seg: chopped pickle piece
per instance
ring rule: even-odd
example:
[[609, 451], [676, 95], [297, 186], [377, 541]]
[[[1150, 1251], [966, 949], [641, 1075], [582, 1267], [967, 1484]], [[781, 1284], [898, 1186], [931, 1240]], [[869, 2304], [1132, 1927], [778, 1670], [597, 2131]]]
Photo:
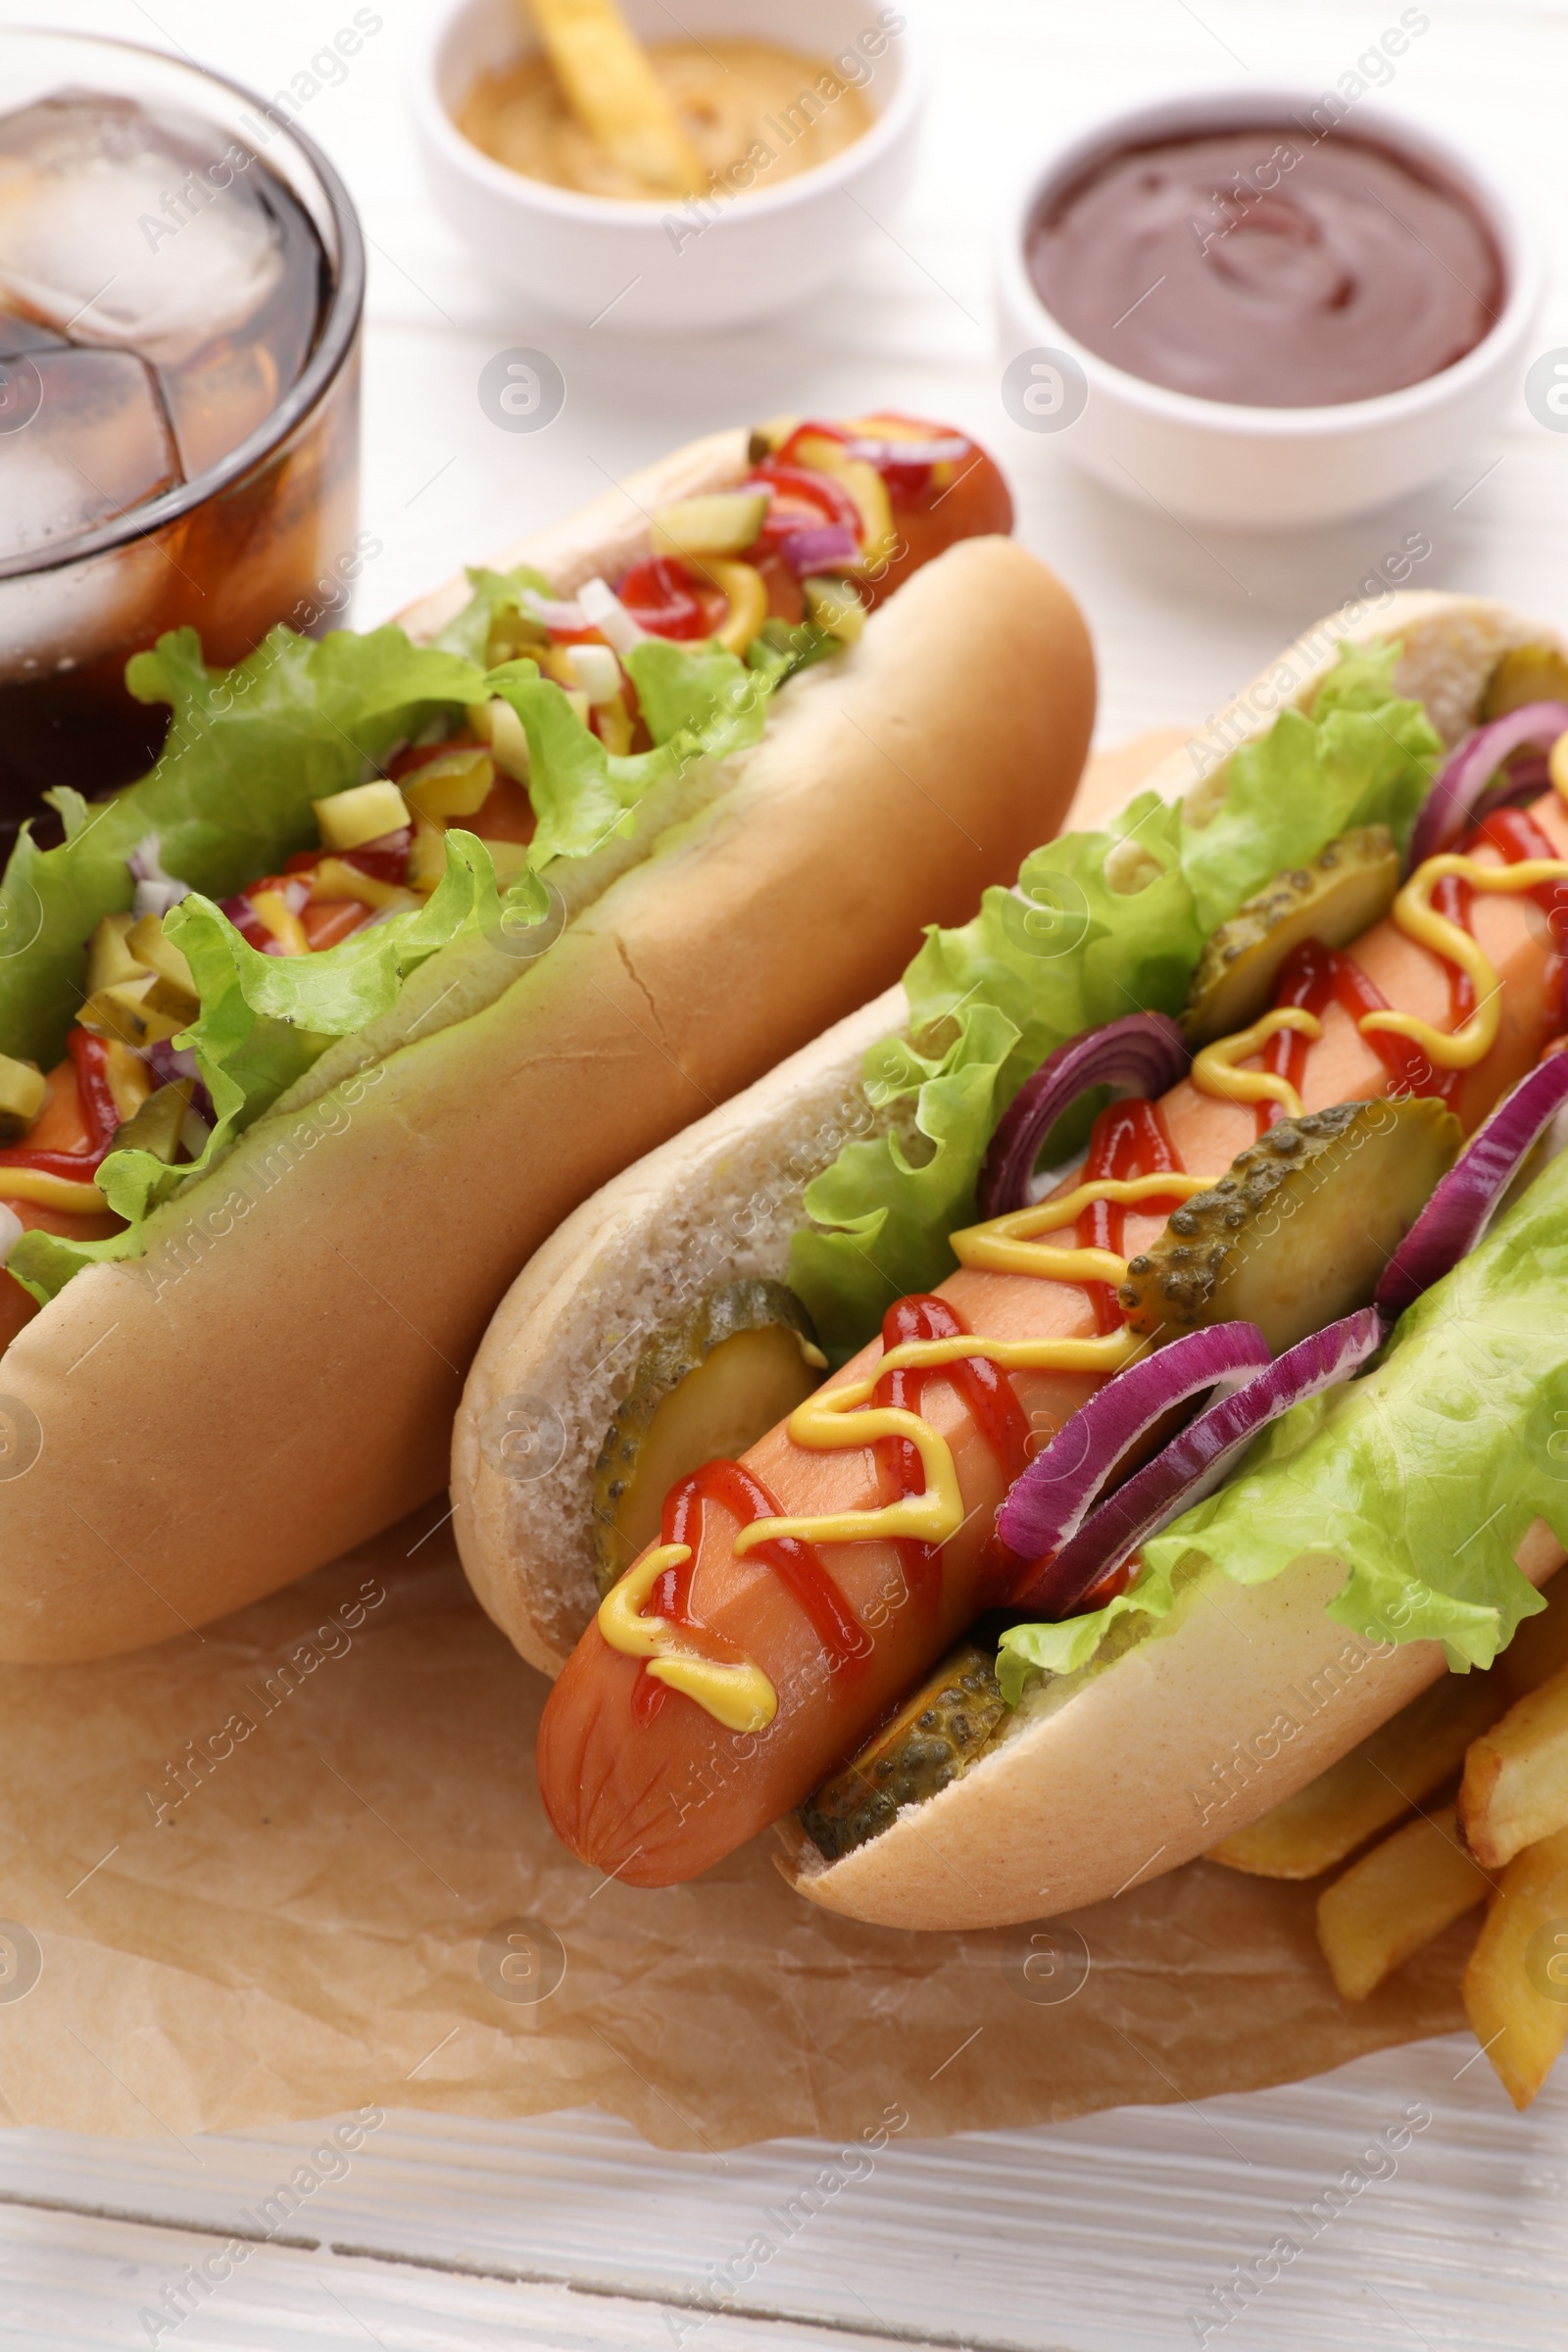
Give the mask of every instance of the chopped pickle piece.
[[1348, 831], [1329, 843], [1312, 863], [1280, 872], [1211, 935], [1197, 968], [1181, 1019], [1196, 1048], [1248, 1027], [1271, 1003], [1278, 974], [1287, 957], [1305, 940], [1314, 938], [1330, 948], [1343, 948], [1387, 914], [1399, 886], [1399, 860], [1390, 829], [1376, 824]]
[[30, 1129], [43, 1106], [48, 1091], [45, 1075], [33, 1063], [0, 1054], [0, 1144], [11, 1145], [18, 1143]]
[[498, 697], [468, 709], [467, 717], [472, 731], [487, 746], [496, 766], [514, 780], [527, 784], [530, 768], [530, 756], [526, 734], [519, 717], [509, 703]]
[[339, 852], [349, 851], [406, 827], [410, 821], [408, 806], [397, 784], [381, 778], [312, 803], [324, 848]]
[[705, 1294], [685, 1316], [659, 1333], [640, 1356], [628, 1395], [610, 1426], [595, 1473], [593, 1499], [597, 1575], [605, 1593], [660, 1531], [662, 1507], [670, 1488], [709, 1460], [737, 1457], [812, 1392], [825, 1365], [805, 1306], [782, 1283], [753, 1279], [728, 1283]]
[[150, 1002], [153, 990], [170, 985], [145, 972], [138, 978], [102, 988], [88, 998], [77, 1016], [79, 1024], [92, 1033], [140, 1049], [168, 1039], [190, 1025], [193, 1013], [174, 1015]]
[[147, 1062], [140, 1054], [116, 1039], [106, 1042], [103, 1067], [104, 1073], [120, 1125], [129, 1121], [153, 1090], [157, 1083]]
[[820, 575], [806, 578], [801, 584], [808, 619], [826, 634], [845, 644], [856, 643], [863, 632], [866, 612], [854, 582], [836, 576]]
[[88, 951], [86, 974], [86, 991], [89, 996], [102, 989], [145, 977], [146, 967], [138, 961], [126, 944], [127, 935], [135, 919], [130, 912], [103, 916], [94, 930]]
[[597, 709], [598, 731], [608, 753], [612, 757], [625, 757], [631, 753], [634, 736], [633, 723], [623, 696], [617, 693], [611, 701]]
[[752, 427], [748, 449], [748, 462], [754, 466], [762, 464], [780, 450], [798, 428], [801, 418], [793, 416], [781, 416]]
[[1500, 658], [1491, 675], [1482, 700], [1481, 716], [1484, 722], [1493, 720], [1530, 704], [1543, 701], [1568, 704], [1568, 658], [1561, 652], [1539, 646], [1524, 646], [1511, 649]]
[[132, 1117], [116, 1130], [114, 1149], [136, 1149], [148, 1152], [167, 1164], [173, 1162], [181, 1138], [181, 1131], [190, 1103], [194, 1082], [185, 1078], [168, 1083], [149, 1094]]
[[541, 652], [551, 644], [548, 628], [533, 616], [515, 608], [502, 608], [493, 615], [485, 645], [485, 666], [494, 668], [511, 660], [521, 658], [538, 660]]
[[151, 912], [135, 921], [126, 936], [126, 949], [153, 977], [141, 1000], [147, 1009], [173, 1019], [178, 1027], [187, 1026], [200, 1015], [200, 997], [186, 957], [165, 935], [162, 916]]
[[753, 546], [761, 528], [770, 504], [770, 492], [764, 489], [713, 493], [671, 502], [656, 512], [652, 521], [652, 547], [655, 555], [736, 555]]
[[125, 944], [127, 951], [141, 968], [176, 983], [193, 996], [196, 992], [188, 960], [175, 945], [166, 937], [161, 914], [150, 913], [135, 920], [126, 935]]
[[310, 904], [353, 901], [379, 911], [388, 908], [404, 909], [415, 903], [411, 893], [404, 887], [365, 873], [342, 858], [327, 857], [318, 861], [311, 877]]
[[406, 871], [409, 885], [417, 894], [428, 896], [443, 878], [446, 868], [446, 858], [443, 827], [422, 816], [416, 816], [414, 839]]
[[[476, 813], [495, 786], [495, 762], [484, 750], [465, 748], [441, 755], [425, 763], [405, 778], [402, 797], [413, 815], [434, 821], [444, 821]], [[343, 849], [353, 844], [333, 844]]]
[[800, 1809], [801, 1824], [826, 1860], [834, 1861], [890, 1827], [901, 1807], [934, 1796], [961, 1773], [986, 1746], [1007, 1711], [994, 1673], [994, 1653], [968, 1641], [956, 1647], [854, 1757]]
[[1239, 1318], [1258, 1325], [1275, 1354], [1367, 1302], [1385, 1266], [1461, 1147], [1459, 1122], [1438, 1100], [1428, 1098], [1345, 1104], [1280, 1122], [1240, 1155], [1214, 1189], [1196, 1195], [1173, 1212], [1157, 1242], [1129, 1261], [1128, 1280], [1116, 1294], [1134, 1331], [1162, 1343], [1200, 1327]]

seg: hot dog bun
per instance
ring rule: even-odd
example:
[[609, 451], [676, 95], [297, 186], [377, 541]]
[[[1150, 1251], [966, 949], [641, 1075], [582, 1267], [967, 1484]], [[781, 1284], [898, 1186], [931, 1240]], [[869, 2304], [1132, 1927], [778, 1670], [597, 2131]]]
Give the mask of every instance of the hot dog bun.
[[[1109, 1895], [1144, 1869], [1166, 1869], [1213, 1844], [1217, 1833], [1198, 1796], [1217, 1762], [1243, 1749], [1242, 1792], [1225, 1808], [1227, 1834], [1308, 1781], [1444, 1670], [1439, 1644], [1372, 1649], [1322, 1614], [1344, 1573], [1315, 1562], [1244, 1593], [1227, 1586], [1222, 1611], [1204, 1585], [1194, 1585], [1169, 1624], [1102, 1671], [1088, 1670], [1042, 1720], [1020, 1718], [1016, 1733], [942, 1792], [830, 1867], [798, 1832], [786, 1832], [793, 1883], [823, 1906], [891, 1925], [935, 1928], [1021, 1920]], [[555, 1673], [595, 1611], [590, 1487], [598, 1451], [644, 1334], [711, 1283], [745, 1275], [783, 1278], [805, 1183], [837, 1153], [842, 1116], [866, 1046], [899, 1028], [906, 1006], [894, 990], [612, 1183], [575, 1213], [516, 1280], [473, 1363], [455, 1432], [453, 1488], [459, 1544], [479, 1598], [525, 1657]], [[1400, 638], [1399, 691], [1420, 697], [1446, 740], [1464, 731], [1496, 657], [1510, 646], [1544, 641], [1539, 625], [1481, 600], [1422, 594], [1398, 599], [1353, 631], [1328, 623], [1309, 633], [1208, 729], [1208, 740], [1165, 760], [1143, 781], [1218, 796], [1230, 751], [1267, 727], [1285, 702], [1309, 703], [1345, 636]], [[516, 1399], [541, 1422], [544, 1441], [520, 1478], [496, 1442]], [[1256, 1748], [1292, 1688], [1328, 1693], [1298, 1737]], [[1544, 1582], [1563, 1556], [1538, 1524], [1519, 1555], [1527, 1574]]]
[[[66, 1661], [130, 1649], [221, 1615], [325, 1562], [440, 1490], [463, 1373], [514, 1268], [596, 1187], [894, 976], [930, 917], [957, 918], [1060, 816], [1082, 764], [1094, 710], [1093, 661], [1079, 611], [1052, 573], [1008, 540], [964, 540], [916, 574], [873, 613], [857, 648], [790, 682], [758, 748], [641, 804], [634, 835], [578, 865], [570, 921], [549, 953], [521, 965], [484, 939], [430, 958], [377, 1028], [335, 1045], [206, 1179], [152, 1215], [144, 1258], [84, 1270], [21, 1333], [0, 1364], [0, 1402], [25, 1474], [0, 1478], [0, 1658]], [[745, 470], [745, 434], [722, 434], [680, 453], [503, 561], [532, 563], [565, 590], [647, 552], [648, 514], [665, 500], [730, 484]], [[458, 582], [407, 615], [420, 635], [440, 627], [466, 593]]]

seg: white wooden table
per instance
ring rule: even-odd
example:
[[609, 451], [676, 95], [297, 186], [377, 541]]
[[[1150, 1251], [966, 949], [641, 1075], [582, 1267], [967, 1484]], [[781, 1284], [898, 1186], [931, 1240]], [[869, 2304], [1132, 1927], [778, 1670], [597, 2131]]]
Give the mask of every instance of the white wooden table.
[[[1383, 2054], [1334, 2077], [1249, 2098], [1118, 2112], [1057, 2129], [889, 2147], [872, 2172], [796, 2229], [726, 2309], [708, 2282], [811, 2182], [825, 2152], [803, 2141], [701, 2159], [652, 2153], [626, 2128], [584, 2114], [510, 2126], [394, 2116], [301, 2215], [302, 2230], [263, 2246], [162, 2342], [195, 2352], [363, 2342], [416, 2348], [937, 2344], [1127, 2352], [1206, 2341], [1248, 2352], [1416, 2345], [1539, 2352], [1562, 2342], [1568, 2286], [1568, 2082], [1517, 2120], [1472, 2044], [1458, 2037]], [[1202, 533], [1125, 508], [1073, 475], [1057, 443], [1015, 430], [1002, 413], [988, 241], [1006, 184], [1044, 139], [1089, 115], [1167, 89], [1238, 81], [1329, 87], [1400, 14], [1391, 0], [925, 0], [937, 70], [924, 167], [913, 198], [818, 307], [748, 335], [659, 348], [557, 329], [489, 284], [426, 211], [404, 122], [401, 74], [425, 0], [379, 0], [383, 22], [341, 85], [311, 100], [302, 119], [345, 170], [371, 243], [364, 520], [385, 545], [367, 575], [359, 618], [369, 621], [686, 436], [739, 416], [887, 402], [959, 419], [991, 440], [1018, 485], [1022, 535], [1061, 569], [1087, 608], [1102, 659], [1101, 741], [1205, 714], [1305, 621], [1341, 603], [1408, 531], [1433, 543], [1416, 584], [1491, 591], [1567, 622], [1568, 446], [1518, 413], [1455, 476], [1360, 524], [1275, 542]], [[151, 2312], [320, 2140], [304, 2127], [176, 2144], [0, 2132], [0, 2337], [9, 2352], [148, 2343]], [[1390, 97], [1477, 139], [1521, 182], [1550, 236], [1559, 213], [1568, 55], [1565, 0], [1427, 0], [1431, 24], [1402, 60]], [[345, 0], [282, 0], [219, 11], [192, 0], [0, 0], [0, 19], [52, 20], [188, 50], [269, 92], [287, 82], [354, 13]], [[474, 388], [486, 359], [516, 343], [547, 347], [565, 373], [567, 408], [549, 432], [514, 437], [487, 422]], [[1393, 2173], [1344, 2201], [1326, 2194], [1376, 2134], [1412, 2109], [1423, 2118]], [[1293, 2233], [1300, 2249], [1224, 2324], [1214, 2291]], [[1538, 348], [1568, 345], [1568, 286], [1559, 261]]]

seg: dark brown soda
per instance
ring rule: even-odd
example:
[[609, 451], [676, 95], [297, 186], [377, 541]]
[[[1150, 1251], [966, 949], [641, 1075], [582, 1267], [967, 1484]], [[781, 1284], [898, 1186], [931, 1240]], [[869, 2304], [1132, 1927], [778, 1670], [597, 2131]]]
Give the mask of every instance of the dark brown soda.
[[[0, 565], [0, 858], [24, 818], [33, 816], [41, 840], [59, 836], [41, 793], [68, 784], [92, 800], [146, 772], [168, 732], [168, 708], [134, 701], [124, 686], [125, 662], [168, 629], [196, 627], [210, 665], [240, 662], [280, 620], [310, 634], [343, 622], [352, 573], [358, 499], [358, 345], [285, 440], [189, 511], [96, 556], [75, 554], [69, 536], [40, 551], [19, 577]], [[335, 289], [333, 266], [307, 209], [259, 156], [248, 165], [247, 181], [277, 228], [283, 259], [277, 281], [260, 310], [239, 330], [215, 337], [173, 367], [152, 366], [168, 429], [171, 465], [146, 501], [209, 472], [265, 424], [299, 380], [321, 334]], [[21, 353], [41, 370], [71, 344], [12, 300], [0, 307], [0, 364]]]

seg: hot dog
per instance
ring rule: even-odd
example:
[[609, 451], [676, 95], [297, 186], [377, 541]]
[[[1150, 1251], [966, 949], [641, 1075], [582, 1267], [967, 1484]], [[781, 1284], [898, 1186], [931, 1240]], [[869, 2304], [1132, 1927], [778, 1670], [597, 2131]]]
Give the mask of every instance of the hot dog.
[[[1220, 1392], [1205, 1349], [1251, 1349], [1219, 1471], [1276, 1509], [1266, 1468], [1234, 1447], [1296, 1400], [1329, 1394], [1348, 1458], [1367, 1418], [1406, 1406], [1446, 1282], [1473, 1283], [1507, 1255], [1487, 1240], [1448, 1276], [1424, 1239], [1429, 1199], [1441, 1231], [1478, 1157], [1464, 1142], [1507, 1097], [1495, 1133], [1561, 1086], [1543, 1057], [1564, 1027], [1558, 944], [1568, 910], [1568, 811], [1536, 766], [1492, 785], [1491, 722], [1529, 673], [1568, 680], [1559, 652], [1524, 621], [1469, 599], [1401, 599], [1379, 705], [1367, 650], [1323, 660], [1324, 630], [1284, 659], [1297, 693], [1285, 718], [1228, 718], [1192, 818], [1138, 803], [1119, 840], [1060, 847], [1020, 883], [1085, 915], [1078, 946], [1106, 957], [1137, 916], [1107, 916], [1088, 874], [1164, 892], [1161, 923], [1128, 948], [1135, 967], [1184, 1015], [1191, 1073], [1099, 1115], [1057, 1209], [978, 1212], [956, 1172], [943, 1240], [961, 1262], [893, 1298], [877, 1335], [736, 1461], [675, 1462], [683, 1413], [693, 1442], [711, 1426], [718, 1352], [689, 1309], [611, 1394], [613, 1416], [595, 1476], [590, 1428], [551, 1484], [507, 1478], [484, 1418], [518, 1388], [567, 1395], [578, 1364], [625, 1344], [626, 1267], [640, 1257], [645, 1317], [659, 1296], [689, 1298], [696, 1271], [668, 1231], [677, 1203], [709, 1232], [730, 1171], [774, 1169], [794, 1146], [809, 1175], [811, 1111], [853, 1093], [858, 1056], [887, 1102], [898, 1001], [883, 1000], [717, 1116], [628, 1172], [527, 1268], [476, 1359], [454, 1442], [460, 1544], [489, 1610], [535, 1661], [560, 1668], [539, 1747], [540, 1785], [557, 1831], [584, 1859], [633, 1885], [685, 1879], [801, 1807], [787, 1835], [802, 1893], [857, 1915], [915, 1926], [981, 1924], [1070, 1906], [1209, 1843], [1191, 1792], [1293, 1676], [1311, 1676], [1354, 1558], [1307, 1561], [1200, 1611], [1161, 1548], [1205, 1537], [1198, 1474], [1170, 1485], [1222, 1411], [1214, 1401], [1171, 1444], [1172, 1414]], [[1250, 1769], [1242, 1806], [1261, 1812], [1382, 1720], [1442, 1669], [1444, 1637], [1483, 1664], [1534, 1600], [1568, 1524], [1554, 1497], [1510, 1531], [1525, 1574], [1503, 1562], [1470, 1615], [1463, 1568], [1358, 1654], [1352, 1686]], [[803, 1351], [844, 1330], [835, 1317], [833, 1239], [807, 1235], [805, 1209], [845, 1226], [840, 1239], [904, 1270], [922, 1165], [906, 1147], [853, 1145], [806, 1203], [787, 1181], [776, 1220], [788, 1230], [724, 1251], [723, 1267], [760, 1288], [787, 1270], [814, 1313], [793, 1327]], [[1358, 743], [1402, 740], [1411, 770], [1286, 824], [1293, 855], [1280, 872], [1257, 873], [1284, 769], [1326, 793]], [[992, 1193], [1021, 1136], [1031, 1163], [1046, 1136], [994, 1040], [995, 1090], [982, 1113]], [[957, 1003], [959, 981], [997, 968], [986, 938], [935, 943], [909, 977], [911, 1009]], [[1123, 1427], [1086, 1494], [1082, 1540], [1068, 1521], [1037, 1557], [1011, 1541], [1071, 1482], [1119, 1416]], [[1039, 1117], [1075, 1066], [1114, 1079], [1113, 1034], [1087, 1028], [1045, 1060]], [[582, 1590], [589, 1546], [635, 1535], [634, 1557], [590, 1615]], [[1163, 1480], [1178, 1502], [1112, 1547], [1102, 1531]], [[641, 1461], [678, 1468], [654, 1532], [638, 1483]], [[918, 1096], [933, 1140], [956, 1131], [951, 1094]], [[977, 1617], [990, 1638], [922, 1681]], [[1398, 1283], [1415, 1249], [1426, 1271], [1403, 1320]], [[1206, 904], [1223, 919], [1194, 945], [1182, 927]], [[1035, 979], [1066, 1004], [1085, 1001], [1054, 971]], [[889, 1213], [851, 1222], [855, 1189]], [[973, 1068], [960, 1050], [924, 1088]]]
[[614, 1169], [739, 1086], [895, 969], [933, 903], [956, 915], [1057, 815], [1083, 760], [1094, 701], [1088, 638], [1066, 591], [1006, 538], [1011, 502], [990, 458], [949, 427], [882, 415], [714, 435], [368, 638], [273, 639], [234, 673], [207, 672], [188, 635], [137, 659], [132, 685], [175, 705], [169, 748], [150, 777], [100, 808], [65, 804], [63, 845], [20, 844], [0, 894], [9, 956], [0, 958], [0, 1657], [102, 1655], [200, 1624], [327, 1560], [440, 1488], [461, 1375], [516, 1260]]

